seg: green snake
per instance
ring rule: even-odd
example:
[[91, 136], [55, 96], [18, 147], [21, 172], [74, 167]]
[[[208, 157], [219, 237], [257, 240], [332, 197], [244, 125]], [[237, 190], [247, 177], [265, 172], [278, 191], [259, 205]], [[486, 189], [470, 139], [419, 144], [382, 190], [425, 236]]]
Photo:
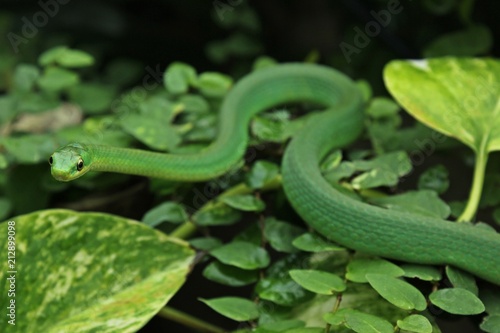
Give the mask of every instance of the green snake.
[[357, 139], [362, 132], [364, 115], [362, 96], [354, 82], [344, 75], [330, 68], [311, 64], [285, 64], [259, 70], [241, 79], [229, 92], [221, 106], [217, 138], [207, 148], [196, 154], [180, 155], [78, 143], [73, 143], [58, 149], [49, 159], [52, 176], [61, 181], [69, 181], [79, 177], [89, 171], [106, 171], [191, 182], [208, 180], [223, 174], [240, 162], [247, 146], [248, 138], [248, 124], [256, 113], [285, 103], [304, 102], [317, 104], [329, 109], [311, 118], [287, 146], [282, 163], [283, 186], [287, 197], [294, 208], [311, 227], [328, 238], [348, 248], [379, 256], [418, 264], [453, 265], [500, 286], [500, 234], [466, 223], [456, 223], [428, 217], [376, 207], [353, 199], [336, 190], [323, 178], [319, 165], [322, 160], [332, 149], [344, 147]]

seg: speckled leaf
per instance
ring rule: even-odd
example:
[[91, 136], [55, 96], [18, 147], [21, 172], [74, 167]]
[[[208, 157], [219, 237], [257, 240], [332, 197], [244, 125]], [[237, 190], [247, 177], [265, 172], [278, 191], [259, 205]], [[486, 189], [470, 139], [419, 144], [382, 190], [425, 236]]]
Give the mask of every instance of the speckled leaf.
[[[135, 332], [147, 322], [176, 292], [184, 282], [195, 253], [182, 241], [168, 236], [134, 221], [111, 215], [98, 213], [78, 213], [66, 210], [45, 210], [13, 218], [15, 225], [16, 260], [15, 267], [7, 267], [7, 260], [0, 262], [2, 272], [16, 270], [16, 324], [17, 332], [29, 333], [90, 332]], [[7, 222], [0, 223], [0, 247], [3, 253], [7, 253]], [[0, 286], [3, 295], [7, 295], [8, 286], [2, 278]], [[0, 327], [6, 327], [7, 316], [0, 316]], [[0, 304], [5, 309], [9, 301], [8, 297], [2, 297]]]
[[465, 315], [472, 315], [481, 313], [486, 309], [479, 298], [469, 291], [461, 288], [445, 288], [433, 292], [429, 295], [429, 299], [433, 304], [446, 311], [452, 314]]
[[498, 95], [500, 88], [500, 62], [494, 59], [483, 58], [479, 59], [446, 57], [425, 60], [411, 61], [392, 61], [385, 67], [384, 78], [387, 88], [395, 98], [407, 111], [421, 122], [434, 129], [449, 136], [457, 138], [477, 152], [488, 152], [500, 149], [500, 101]]

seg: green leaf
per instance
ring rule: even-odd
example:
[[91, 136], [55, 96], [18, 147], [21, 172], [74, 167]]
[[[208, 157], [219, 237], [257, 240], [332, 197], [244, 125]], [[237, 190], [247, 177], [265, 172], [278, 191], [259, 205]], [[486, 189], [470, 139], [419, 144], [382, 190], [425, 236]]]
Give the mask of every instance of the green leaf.
[[198, 210], [192, 217], [194, 223], [199, 226], [231, 225], [239, 221], [241, 217], [241, 213], [239, 211], [232, 208], [224, 204], [210, 204], [202, 209]]
[[70, 49], [64, 46], [60, 46], [48, 50], [41, 54], [38, 61], [41, 66], [47, 66], [56, 64], [63, 67], [72, 68], [84, 67], [92, 65], [94, 62], [93, 56], [83, 51], [78, 50]]
[[263, 248], [251, 243], [240, 241], [234, 241], [211, 251], [211, 255], [213, 256], [223, 263], [233, 266], [248, 270], [263, 268], [269, 265], [270, 259], [268, 253]]
[[481, 330], [488, 333], [496, 333], [500, 332], [500, 315], [491, 315], [486, 317], [485, 317], [483, 321], [480, 325]]
[[252, 71], [256, 71], [267, 68], [273, 67], [277, 65], [278, 63], [275, 59], [268, 56], [260, 56], [255, 59], [255, 60], [252, 66]]
[[290, 270], [289, 273], [293, 280], [303, 287], [305, 289], [313, 292], [319, 294], [327, 295], [331, 295], [338, 292], [342, 292], [346, 289], [346, 285], [341, 277], [337, 275], [327, 272], [316, 270]]
[[416, 333], [432, 333], [433, 329], [431, 324], [427, 318], [421, 315], [415, 314], [407, 317], [402, 320], [398, 320], [397, 323], [398, 327], [403, 330]]
[[[16, 327], [17, 331], [29, 333], [40, 332], [88, 332], [92, 331], [116, 333], [137, 331], [158, 312], [183, 284], [194, 258], [194, 253], [185, 242], [176, 239], [134, 221], [102, 213], [78, 213], [66, 210], [46, 210], [12, 218], [15, 223], [15, 239], [16, 257], [15, 268], [7, 268], [7, 259], [0, 263], [1, 271], [16, 270]], [[7, 237], [0, 237], [0, 248], [7, 254]], [[1, 234], [7, 235], [8, 222], [0, 223]], [[2, 297], [0, 301], [2, 308], [7, 307], [10, 298]], [[3, 315], [0, 319], [0, 325], [6, 328], [8, 316]], [[7, 290], [6, 279], [1, 279], [0, 290]]]
[[409, 191], [402, 194], [390, 196], [374, 198], [369, 199], [370, 203], [375, 204], [390, 209], [407, 212], [444, 219], [448, 217], [450, 213], [450, 208], [445, 202], [440, 199], [436, 192], [429, 190], [422, 190], [418, 191]]
[[288, 119], [275, 119], [262, 115], [260, 116], [255, 116], [251, 123], [251, 131], [254, 136], [263, 141], [273, 142], [278, 143], [283, 143], [288, 137], [287, 129], [286, 126], [288, 122]]
[[142, 222], [151, 227], [154, 227], [164, 222], [167, 222], [177, 224], [182, 223], [188, 220], [188, 216], [184, 208], [181, 204], [174, 202], [165, 202], [151, 209], [146, 213], [142, 219]]
[[198, 81], [197, 85], [199, 89], [202, 94], [208, 97], [216, 97], [220, 98], [224, 96], [229, 90], [232, 85], [233, 81], [229, 76], [220, 73], [210, 72], [205, 72], [198, 77]]
[[396, 100], [412, 115], [426, 125], [446, 135], [457, 138], [477, 152], [483, 151], [488, 152], [500, 149], [500, 110], [497, 93], [500, 87], [500, 62], [494, 59], [484, 58], [480, 59], [447, 57], [443, 58], [414, 61], [392, 61], [384, 69], [384, 79], [387, 87]]
[[253, 332], [257, 333], [281, 332], [285, 332], [290, 329], [298, 328], [302, 328], [306, 325], [303, 321], [294, 319], [291, 319], [287, 320], [282, 320], [275, 322], [268, 322], [260, 324], [258, 328]]
[[50, 156], [57, 147], [51, 139], [51, 136], [47, 134], [41, 134], [37, 135], [33, 134], [29, 135], [14, 137], [8, 137], [0, 138], [0, 144], [4, 146], [5, 150], [14, 157], [18, 163], [33, 164], [47, 161], [48, 156]]
[[190, 94], [181, 95], [178, 101], [184, 106], [186, 112], [201, 113], [206, 113], [210, 111], [210, 106], [205, 98], [202, 97], [202, 96]]
[[114, 87], [106, 85], [94, 83], [86, 83], [84, 84], [80, 84], [72, 87], [69, 92], [70, 100], [81, 107], [86, 113], [91, 114], [100, 113], [109, 109], [115, 97], [116, 91]]
[[280, 252], [292, 253], [297, 252], [297, 248], [292, 245], [293, 240], [304, 232], [304, 229], [294, 226], [289, 223], [277, 220], [274, 218], [267, 218], [264, 222], [264, 234], [266, 238], [269, 242], [272, 248]]
[[442, 279], [442, 275], [439, 269], [435, 267], [431, 266], [423, 265], [409, 264], [405, 264], [400, 267], [405, 271], [404, 276], [410, 278], [417, 278], [421, 280], [428, 281], [438, 281]]
[[191, 66], [187, 64], [180, 62], [175, 62], [170, 64], [164, 74], [164, 83], [167, 90], [168, 91], [173, 94], [183, 94], [187, 92], [190, 85], [196, 84], [196, 70]]
[[327, 155], [323, 160], [320, 165], [321, 172], [324, 173], [328, 172], [338, 167], [342, 161], [343, 156], [342, 155], [342, 151], [339, 149], [337, 149]]
[[14, 89], [24, 92], [30, 91], [34, 86], [37, 80], [40, 75], [40, 70], [36, 66], [28, 64], [20, 64], [15, 67], [13, 82], [14, 84]]
[[279, 175], [279, 167], [275, 164], [264, 160], [260, 160], [255, 162], [249, 172], [246, 176], [245, 181], [248, 186], [253, 189], [259, 189], [263, 187], [267, 183], [275, 178]]
[[282, 332], [284, 333], [322, 333], [326, 330], [324, 328], [314, 327], [305, 327], [303, 328], [295, 328], [288, 330]]
[[446, 266], [446, 275], [450, 281], [453, 287], [465, 289], [477, 296], [478, 294], [478, 287], [475, 280], [474, 276], [466, 272], [454, 267], [450, 266]]
[[473, 315], [481, 313], [486, 309], [479, 298], [469, 291], [461, 288], [447, 288], [445, 289], [441, 289], [434, 292], [429, 295], [429, 299], [431, 303], [452, 314], [463, 315]]
[[313, 294], [303, 288], [288, 276], [286, 277], [272, 277], [261, 279], [258, 283], [255, 290], [261, 299], [267, 300], [279, 305], [288, 307], [301, 304], [310, 299], [315, 295]]
[[384, 97], [377, 97], [372, 99], [366, 111], [368, 115], [376, 119], [380, 118], [389, 117], [397, 115], [400, 109], [399, 105], [391, 99]]
[[423, 52], [423, 56], [426, 58], [448, 56], [474, 56], [487, 54], [491, 50], [493, 43], [493, 38], [492, 33], [489, 28], [483, 25], [469, 26], [466, 29], [446, 34], [439, 37], [426, 46]]
[[49, 67], [44, 71], [43, 75], [38, 78], [37, 82], [41, 89], [50, 92], [58, 92], [64, 89], [67, 89], [79, 83], [80, 80], [77, 74], [69, 70], [61, 68], [55, 67]]
[[300, 250], [310, 252], [336, 251], [342, 251], [346, 249], [335, 244], [330, 242], [318, 235], [309, 233], [305, 233], [293, 240], [292, 244]]
[[221, 197], [220, 200], [229, 206], [235, 209], [243, 211], [248, 211], [259, 212], [265, 209], [265, 204], [262, 200], [257, 198], [253, 195], [249, 194], [242, 194], [240, 195], [234, 195]]
[[259, 271], [255, 270], [254, 271], [246, 270], [241, 269], [236, 267], [223, 264], [215, 261], [209, 264], [203, 271], [203, 276], [210, 280], [221, 284], [230, 286], [234, 287], [238, 287], [248, 285], [254, 283], [258, 281], [259, 275]]
[[361, 283], [369, 282], [368, 281], [365, 275], [370, 274], [383, 274], [388, 276], [397, 277], [403, 276], [405, 272], [398, 266], [390, 262], [383, 259], [377, 259], [355, 259], [350, 262], [347, 267], [346, 278], [351, 281]]
[[403, 280], [384, 274], [366, 274], [366, 278], [372, 287], [385, 299], [396, 306], [405, 310], [411, 310], [415, 309], [422, 312], [427, 306], [425, 298], [420, 291], [410, 284]]
[[335, 313], [328, 313], [324, 315], [323, 319], [330, 324], [337, 326], [343, 323], [345, 326], [358, 333], [394, 333], [393, 325], [386, 320], [374, 315], [368, 314], [352, 309], [343, 309]]
[[428, 169], [420, 175], [417, 186], [419, 190], [432, 190], [440, 194], [445, 193], [449, 186], [449, 180], [448, 178], [449, 174], [447, 168], [440, 164], [435, 166]]
[[220, 314], [236, 321], [247, 321], [255, 319], [259, 317], [259, 313], [257, 305], [253, 302], [249, 300], [243, 298], [235, 297], [222, 297], [208, 300], [200, 298], [200, 302], [201, 301]]
[[209, 251], [221, 246], [222, 246], [222, 242], [219, 239], [211, 237], [202, 237], [200, 238], [194, 238], [189, 240], [189, 242], [193, 248], [200, 250], [207, 251]]
[[381, 186], [393, 186], [397, 184], [399, 180], [399, 177], [404, 176], [412, 170], [412, 164], [406, 152], [402, 151], [397, 151], [378, 156], [370, 161], [362, 160], [357, 160], [353, 162], [355, 167], [358, 171], [368, 171], [354, 178], [352, 184], [355, 189], [360, 189], [371, 188]]
[[149, 117], [138, 114], [128, 114], [120, 118], [120, 124], [126, 133], [127, 132], [151, 148], [164, 151], [173, 150], [181, 141], [180, 135], [176, 132], [174, 128], [167, 123], [160, 122], [154, 117]]

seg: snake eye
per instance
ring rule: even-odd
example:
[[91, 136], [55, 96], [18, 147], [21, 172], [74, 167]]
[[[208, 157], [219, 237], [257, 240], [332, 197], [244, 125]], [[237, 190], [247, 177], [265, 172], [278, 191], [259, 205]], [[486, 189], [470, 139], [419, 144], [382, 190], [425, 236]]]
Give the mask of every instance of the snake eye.
[[78, 162], [77, 166], [77, 170], [80, 171], [83, 169], [84, 163], [82, 159], [81, 158]]
[[53, 158], [54, 157], [50, 156], [48, 161], [50, 166], [51, 165], [53, 164]]

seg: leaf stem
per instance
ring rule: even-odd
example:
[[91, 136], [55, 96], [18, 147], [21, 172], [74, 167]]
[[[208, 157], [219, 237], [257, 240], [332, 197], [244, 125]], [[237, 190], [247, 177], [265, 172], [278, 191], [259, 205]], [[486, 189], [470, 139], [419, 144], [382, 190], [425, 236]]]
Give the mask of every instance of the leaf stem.
[[189, 327], [203, 333], [222, 333], [227, 332], [224, 330], [216, 326], [199, 319], [195, 317], [175, 309], [168, 306], [166, 306], [160, 310], [157, 315], [164, 318], [181, 324], [187, 327]]
[[472, 185], [468, 201], [466, 206], [462, 214], [458, 217], [457, 222], [472, 222], [477, 211], [479, 204], [481, 196], [484, 183], [484, 179], [485, 173], [488, 157], [488, 153], [486, 145], [487, 140], [484, 139], [476, 156], [474, 172]]

